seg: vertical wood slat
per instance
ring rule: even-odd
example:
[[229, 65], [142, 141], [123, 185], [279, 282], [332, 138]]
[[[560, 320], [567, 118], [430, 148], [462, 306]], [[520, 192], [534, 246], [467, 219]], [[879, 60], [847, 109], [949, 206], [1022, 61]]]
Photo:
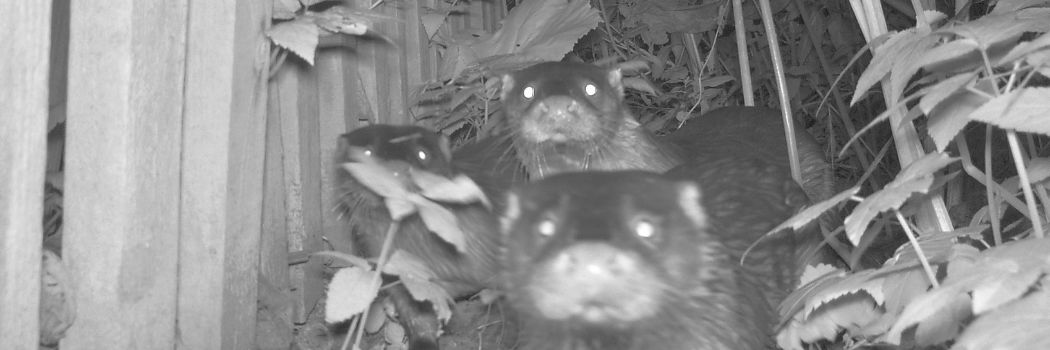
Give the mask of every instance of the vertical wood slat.
[[[280, 110], [282, 101], [281, 78], [281, 72], [269, 82], [264, 180], [263, 209], [263, 228], [260, 243], [260, 304], [258, 346], [262, 349], [287, 349], [294, 339], [292, 328], [295, 313], [303, 308], [295, 303], [303, 298], [294, 296], [293, 290], [301, 290], [299, 282], [293, 284], [292, 275], [300, 266], [289, 267], [290, 239], [286, 218], [287, 207], [285, 202], [283, 157], [281, 135]], [[268, 283], [274, 295], [270, 296], [271, 302], [267, 302], [264, 292], [264, 286]]]
[[48, 109], [48, 57], [50, 37], [51, 1], [8, 1], [0, 3], [0, 32], [9, 34], [0, 42], [0, 46], [6, 54], [0, 60], [0, 103], [0, 164], [4, 164], [0, 170], [0, 349], [25, 350], [38, 348], [39, 339], [39, 323], [38, 306], [40, 294], [40, 283], [43, 195]]
[[[298, 81], [299, 71], [286, 66], [278, 71], [270, 83], [271, 101], [268, 120], [273, 124], [269, 128], [276, 128], [275, 132], [267, 134], [267, 186], [275, 186], [276, 188], [267, 187], [268, 201], [281, 202], [279, 213], [274, 209], [274, 214], [280, 216], [272, 220], [281, 222], [280, 226], [264, 227], [264, 251], [267, 240], [282, 237], [286, 240], [289, 253], [303, 250], [305, 238], [301, 230], [297, 230], [293, 221], [295, 210], [301, 210], [301, 204], [291, 201], [288, 194], [295, 189], [287, 187], [285, 172], [285, 141], [282, 136], [285, 128], [282, 121], [287, 113], [297, 114], [298, 91], [299, 87]], [[303, 291], [303, 280], [302, 265], [294, 265], [289, 270], [289, 282], [294, 300], [292, 318], [295, 323], [305, 322], [305, 311]], [[277, 265], [287, 265], [287, 261], [278, 260], [274, 262], [263, 262], [264, 266], [272, 264]], [[271, 222], [271, 219], [264, 216], [264, 222]], [[269, 232], [278, 237], [268, 237]], [[272, 260], [277, 257], [267, 257]], [[271, 158], [274, 162], [270, 163]]]
[[340, 195], [333, 177], [339, 170], [334, 160], [338, 137], [347, 130], [346, 116], [348, 112], [344, 95], [348, 88], [343, 78], [350, 69], [348, 61], [354, 58], [345, 50], [332, 50], [319, 53], [316, 68], [319, 77], [317, 88], [320, 94], [319, 123], [318, 135], [320, 156], [319, 163], [315, 165], [320, 177], [320, 204], [323, 233], [334, 250], [350, 253], [351, 239], [346, 221], [336, 209]]
[[184, 137], [181, 236], [178, 247], [180, 258], [178, 324], [179, 341], [167, 345], [179, 349], [255, 349], [255, 344], [260, 240], [261, 236], [266, 115], [269, 41], [263, 34], [270, 21], [270, 5], [264, 2], [225, 0], [191, 0], [186, 87], [187, 92]]
[[180, 155], [181, 143], [185, 41], [188, 5], [186, 1], [134, 2], [127, 0], [114, 2], [73, 2], [71, 22], [67, 149], [64, 223], [64, 256], [73, 276], [78, 316], [62, 343], [62, 349], [170, 349], [175, 342], [176, 276], [179, 229]]

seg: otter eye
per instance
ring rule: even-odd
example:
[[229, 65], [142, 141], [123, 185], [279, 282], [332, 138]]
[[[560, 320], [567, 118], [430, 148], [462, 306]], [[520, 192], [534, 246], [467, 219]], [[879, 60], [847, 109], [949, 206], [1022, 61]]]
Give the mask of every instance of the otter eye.
[[654, 236], [656, 229], [653, 223], [646, 219], [640, 219], [634, 222], [634, 230], [636, 235], [643, 238], [650, 238]]
[[551, 236], [555, 233], [556, 229], [556, 225], [554, 221], [550, 218], [546, 218], [541, 221], [537, 226], [537, 230], [541, 235], [546, 236]]
[[525, 99], [531, 99], [533, 98], [535, 93], [535, 89], [531, 86], [526, 86], [523, 90], [522, 94]]
[[417, 158], [421, 161], [425, 162], [428, 160], [429, 156], [427, 152], [422, 150], [421, 150], [417, 152]]
[[587, 84], [584, 88], [584, 90], [587, 96], [593, 96], [597, 94], [597, 87], [593, 84]]

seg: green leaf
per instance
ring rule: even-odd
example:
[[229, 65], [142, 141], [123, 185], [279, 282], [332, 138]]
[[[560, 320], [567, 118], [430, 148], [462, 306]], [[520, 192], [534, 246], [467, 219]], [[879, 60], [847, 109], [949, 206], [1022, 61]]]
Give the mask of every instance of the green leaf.
[[1028, 178], [1030, 183], [1034, 184], [1046, 180], [1050, 175], [1050, 158], [1046, 157], [1032, 158], [1027, 166]]
[[400, 177], [389, 170], [375, 162], [371, 157], [361, 157], [358, 162], [344, 163], [342, 165], [355, 179], [367, 188], [382, 197], [404, 200], [407, 200], [409, 192]]
[[369, 309], [369, 313], [365, 320], [365, 331], [370, 334], [378, 332], [386, 323], [387, 319], [382, 300], [388, 300], [386, 299], [382, 299], [372, 304], [372, 305]]
[[[967, 116], [980, 107], [987, 99], [983, 96], [965, 89], [960, 89], [933, 106], [931, 111], [927, 112], [928, 118], [928, 133], [935, 143], [938, 152], [943, 152], [955, 137], [970, 121]], [[939, 84], [933, 88], [929, 94], [925, 95], [920, 103], [927, 102], [927, 98], [932, 97], [936, 98], [940, 89], [950, 89], [955, 86], [943, 86]], [[973, 78], [973, 76], [960, 75], [955, 78]]]
[[860, 187], [858, 186], [846, 190], [832, 197], [818, 203], [812, 205], [804, 209], [776, 227], [765, 234], [769, 235], [789, 227], [796, 230], [816, 219], [839, 204], [849, 199], [859, 191]]
[[[957, 338], [956, 343], [952, 346], [951, 350], [982, 350], [986, 349], [1009, 350], [1050, 349], [1050, 315], [1050, 291], [1043, 289], [1033, 293], [1020, 300], [1010, 303], [999, 309], [979, 317]], [[1044, 280], [1043, 285], [1047, 285], [1049, 281]]]
[[401, 275], [401, 281], [406, 287], [413, 298], [419, 301], [427, 301], [431, 303], [440, 321], [445, 322], [449, 320], [451, 316], [451, 307], [454, 301], [447, 291], [439, 285], [413, 275]]
[[293, 20], [284, 22], [277, 23], [267, 30], [266, 34], [276, 45], [289, 50], [299, 56], [309, 64], [313, 65], [315, 53], [317, 48], [319, 31], [317, 26], [311, 18], [303, 17], [298, 17]]
[[446, 53], [446, 59], [456, 60], [442, 65], [442, 76], [449, 77], [459, 76], [464, 69], [475, 64], [496, 64], [492, 60], [496, 58], [503, 58], [497, 63], [503, 65], [518, 62], [558, 61], [564, 57], [584, 34], [597, 27], [601, 20], [598, 12], [585, 1], [543, 0], [532, 0], [520, 3], [509, 12], [502, 22], [501, 28], [491, 35], [470, 43], [452, 43]]
[[364, 311], [367, 306], [376, 298], [380, 285], [376, 272], [356, 267], [350, 267], [336, 271], [328, 287], [325, 321], [329, 323], [334, 323], [346, 321], [351, 317]]
[[1022, 270], [1014, 274], [1002, 275], [998, 278], [988, 281], [976, 287], [973, 291], [973, 312], [978, 315], [997, 308], [1004, 304], [1014, 301], [1035, 287], [1036, 282], [1045, 272], [1037, 270], [1027, 271]]
[[421, 190], [421, 195], [427, 198], [437, 201], [451, 203], [466, 204], [480, 202], [487, 208], [491, 209], [491, 204], [488, 199], [480, 188], [472, 179], [465, 175], [459, 174], [450, 179], [425, 171], [414, 171], [412, 175], [413, 180]]
[[[954, 322], [954, 316], [966, 309], [968, 313], [968, 296], [958, 288], [948, 288], [942, 287], [921, 295], [910, 302], [884, 337], [886, 341], [893, 344], [900, 344], [902, 332], [912, 326], [932, 319], [933, 322]], [[931, 325], [924, 326], [932, 339], [938, 328]], [[938, 318], [938, 315], [952, 315], [951, 319]]]
[[447, 242], [455, 246], [458, 252], [465, 252], [466, 248], [466, 242], [465, 235], [459, 224], [458, 217], [445, 207], [418, 195], [412, 195], [408, 198], [418, 210], [420, 216], [427, 228], [434, 233]]
[[844, 222], [847, 236], [854, 245], [858, 244], [865, 229], [872, 219], [880, 212], [892, 209], [899, 208], [913, 193], [927, 193], [934, 180], [932, 174], [951, 163], [957, 160], [942, 153], [930, 153], [910, 164], [898, 174], [896, 178], [881, 190], [869, 196], [857, 206]]
[[985, 122], [1003, 128], [1026, 132], [1040, 133], [1046, 135], [1050, 135], [1050, 118], [1045, 117], [1050, 114], [1050, 88], [1042, 87], [1038, 88], [1022, 88], [996, 97], [986, 103], [969, 115], [969, 119]]

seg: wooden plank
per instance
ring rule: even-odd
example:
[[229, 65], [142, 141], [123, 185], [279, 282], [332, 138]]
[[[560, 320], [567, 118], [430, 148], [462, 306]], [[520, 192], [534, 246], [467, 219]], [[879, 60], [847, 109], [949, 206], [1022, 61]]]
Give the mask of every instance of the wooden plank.
[[8, 35], [0, 43], [0, 48], [8, 54], [0, 57], [0, 81], [5, 82], [0, 88], [0, 106], [4, 106], [0, 114], [0, 164], [4, 164], [0, 171], [0, 349], [37, 349], [39, 341], [39, 323], [38, 306], [40, 294], [40, 283], [44, 169], [46, 156], [46, 133], [48, 113], [48, 56], [50, 37], [51, 1], [26, 2], [8, 1], [0, 3], [0, 31], [18, 35]]
[[[308, 170], [317, 168], [317, 147], [311, 144], [317, 142], [317, 126], [309, 126], [317, 123], [318, 109], [317, 73], [310, 67], [297, 61], [282, 68], [278, 76], [281, 95], [281, 106], [278, 112], [281, 125], [281, 145], [283, 164], [283, 187], [285, 192], [286, 224], [290, 251], [311, 253], [321, 249], [320, 186], [317, 172]], [[292, 272], [293, 285], [296, 289], [295, 296], [298, 300], [293, 317], [297, 323], [305, 322], [309, 312], [323, 293], [324, 287], [322, 271], [318, 260], [311, 259], [309, 263], [297, 266]]]
[[[300, 188], [294, 194], [301, 205], [300, 217], [302, 225], [296, 228], [301, 231], [304, 238], [301, 247], [303, 251], [310, 253], [322, 250], [324, 246], [323, 241], [321, 182], [319, 133], [319, 121], [322, 94], [331, 91], [320, 91], [319, 81], [336, 77], [325, 77], [314, 67], [299, 66], [299, 91], [297, 119], [286, 118], [282, 120], [286, 176], [294, 176]], [[316, 302], [324, 295], [326, 283], [321, 259], [311, 259], [303, 268], [303, 291], [305, 311], [311, 311]], [[293, 160], [298, 163], [292, 165]]]
[[415, 122], [409, 115], [406, 107], [408, 99], [406, 88], [407, 74], [405, 51], [398, 49], [405, 46], [404, 34], [405, 30], [404, 20], [409, 20], [405, 17], [405, 11], [401, 10], [400, 5], [396, 6], [388, 2], [382, 9], [383, 14], [403, 20], [399, 22], [384, 22], [380, 24], [381, 30], [389, 36], [398, 45], [396, 46], [380, 41], [372, 41], [368, 44], [376, 46], [377, 62], [381, 63], [386, 77], [391, 77], [381, 81], [380, 96], [386, 97], [383, 102], [389, 109], [386, 116], [389, 123], [402, 124], [411, 124]]
[[269, 42], [263, 34], [270, 20], [270, 5], [264, 2], [224, 0], [191, 0], [186, 87], [187, 95], [184, 138], [181, 238], [178, 243], [180, 258], [178, 324], [179, 342], [173, 345], [179, 349], [255, 349], [255, 338], [262, 209]]
[[[289, 252], [303, 251], [308, 237], [302, 222], [302, 202], [299, 194], [301, 191], [297, 173], [288, 170], [298, 168], [298, 139], [285, 140], [285, 130], [296, 126], [298, 122], [286, 126], [284, 120], [297, 121], [299, 113], [298, 106], [300, 84], [299, 79], [302, 69], [287, 60], [285, 66], [279, 69], [271, 84], [271, 93], [276, 95], [270, 110], [270, 120], [278, 125], [276, 138], [279, 146], [266, 149], [268, 153], [277, 153], [276, 157], [281, 162], [272, 166], [280, 168], [281, 173], [276, 175], [275, 186], [280, 186], [280, 191], [267, 187], [267, 192], [279, 192], [284, 197], [274, 198], [282, 202], [283, 212], [274, 214], [280, 216]], [[302, 323], [306, 321], [306, 314], [309, 310], [305, 304], [304, 265], [291, 266], [289, 273], [293, 302], [292, 318], [295, 323]], [[295, 132], [289, 135], [299, 135]]]
[[301, 305], [296, 307], [301, 298], [293, 298], [289, 259], [289, 237], [287, 228], [284, 183], [283, 153], [281, 135], [280, 111], [282, 90], [280, 84], [280, 74], [269, 81], [267, 120], [263, 208], [263, 229], [260, 241], [260, 307], [258, 323], [258, 345], [260, 349], [288, 349], [294, 338], [292, 329], [294, 311], [302, 309]]
[[323, 232], [332, 249], [344, 252], [351, 252], [351, 237], [346, 220], [337, 209], [338, 201], [341, 197], [334, 176], [340, 171], [334, 161], [337, 145], [337, 138], [347, 131], [346, 116], [348, 112], [346, 92], [348, 88], [344, 77], [349, 69], [349, 61], [354, 58], [344, 50], [332, 50], [321, 53], [318, 58], [316, 69], [320, 78], [317, 86], [321, 101], [318, 119], [320, 124], [318, 137], [320, 156], [319, 161], [321, 208], [321, 216]]
[[[378, 97], [381, 92], [377, 89], [379, 77], [386, 77], [378, 70], [381, 68], [376, 61], [375, 46], [370, 44], [364, 40], [353, 40], [355, 56], [355, 63], [357, 67], [357, 76], [359, 80], [358, 84], [362, 87], [360, 91], [366, 99], [356, 101], [367, 105], [354, 108], [354, 110], [361, 111], [368, 111], [372, 114], [366, 115], [353, 116], [358, 119], [369, 120], [373, 122], [384, 122], [386, 118], [387, 109]], [[370, 5], [370, 0], [353, 0], [346, 2], [357, 9], [367, 9]]]
[[420, 19], [425, 12], [423, 5], [426, 1], [415, 1], [413, 2], [406, 2], [401, 5], [405, 9], [403, 17], [405, 21], [404, 28], [404, 41], [402, 45], [405, 53], [405, 69], [407, 82], [406, 89], [410, 95], [415, 92], [420, 92], [419, 88], [425, 80], [424, 73], [427, 58], [423, 55], [427, 50], [428, 39], [426, 35], [425, 29]]
[[70, 53], [64, 229], [64, 256], [74, 278], [77, 298], [77, 317], [62, 344], [62, 349], [171, 349], [175, 343], [176, 277], [179, 240], [180, 161], [188, 5], [186, 1], [136, 2], [125, 0], [114, 2], [76, 2], [72, 3]]

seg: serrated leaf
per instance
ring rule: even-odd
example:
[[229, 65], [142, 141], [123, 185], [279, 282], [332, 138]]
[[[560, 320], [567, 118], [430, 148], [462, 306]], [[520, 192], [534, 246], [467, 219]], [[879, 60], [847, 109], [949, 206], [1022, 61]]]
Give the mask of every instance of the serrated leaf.
[[618, 9], [625, 18], [625, 26], [633, 31], [638, 32], [648, 45], [661, 45], [667, 42], [668, 33], [699, 33], [714, 29], [718, 24], [720, 2], [708, 2], [698, 6], [695, 2], [684, 0], [634, 0], [620, 2]]
[[458, 217], [445, 207], [421, 196], [412, 194], [409, 199], [417, 210], [421, 218], [429, 230], [456, 248], [458, 252], [465, 252], [466, 246], [465, 234], [459, 224]]
[[431, 303], [439, 320], [445, 322], [449, 320], [451, 316], [451, 306], [454, 301], [447, 291], [439, 285], [413, 275], [401, 275], [401, 280], [413, 298], [419, 301], [427, 301]]
[[356, 267], [351, 267], [337, 270], [328, 286], [325, 321], [329, 323], [335, 323], [345, 321], [353, 316], [362, 312], [377, 296], [380, 285], [376, 272]]
[[885, 309], [888, 314], [896, 315], [902, 312], [907, 304], [926, 291], [932, 285], [924, 272], [921, 268], [913, 268], [886, 277], [883, 283], [883, 289], [886, 298], [885, 303]]
[[503, 20], [500, 29], [488, 37], [469, 43], [454, 43], [446, 53], [446, 57], [456, 61], [443, 64], [443, 73], [449, 76], [457, 76], [467, 67], [492, 58], [502, 57], [507, 61], [518, 62], [556, 61], [562, 59], [582, 36], [597, 26], [601, 20], [598, 12], [585, 1], [543, 0], [524, 1], [513, 8]]
[[808, 284], [824, 276], [835, 273], [841, 272], [842, 270], [834, 266], [827, 264], [821, 263], [815, 266], [809, 265], [805, 266], [803, 273], [800, 278], [800, 286]]
[[273, 12], [272, 17], [275, 19], [280, 19], [285, 20], [294, 18], [296, 13], [302, 6], [297, 0], [274, 0], [273, 3]]
[[293, 20], [284, 22], [277, 23], [267, 30], [266, 34], [276, 45], [289, 50], [299, 56], [310, 65], [313, 65], [315, 55], [318, 42], [319, 31], [317, 25], [309, 17], [298, 17]]
[[[1043, 34], [1030, 41], [1021, 42], [1012, 47], [1010, 51], [996, 62], [996, 67], [1000, 67], [1009, 66], [1033, 52], [1050, 47], [1050, 33], [1043, 33]], [[997, 10], [1000, 6], [996, 6]]]
[[941, 81], [931, 86], [927, 93], [920, 99], [919, 106], [923, 112], [928, 115], [944, 100], [950, 96], [956, 93], [974, 80], [977, 76], [977, 72], [970, 72], [956, 75]]
[[1001, 42], [1011, 42], [1017, 40], [1024, 32], [1045, 32], [1050, 26], [1050, 21], [1046, 21], [1050, 14], [1050, 9], [1027, 9], [1014, 12], [989, 15], [970, 21], [964, 22], [938, 30], [939, 33], [951, 33], [970, 40], [985, 49]]
[[898, 174], [896, 178], [880, 190], [869, 196], [857, 206], [851, 214], [844, 221], [847, 236], [854, 245], [858, 245], [865, 228], [878, 213], [888, 210], [898, 208], [914, 193], [926, 193], [934, 181], [933, 173], [957, 160], [942, 153], [930, 153], [910, 164]]
[[[938, 152], [943, 152], [959, 132], [970, 122], [969, 115], [987, 101], [985, 97], [971, 91], [961, 89], [936, 104], [928, 114], [928, 133], [935, 143]], [[952, 86], [945, 87], [937, 86], [930, 93], [924, 96], [922, 101], [926, 103], [926, 97], [933, 95], [942, 88], [947, 89]]]
[[1043, 271], [1026, 271], [1022, 270], [1017, 273], [1008, 275], [1001, 276], [1002, 278], [986, 281], [973, 290], [973, 313], [979, 315], [991, 310], [995, 309], [1002, 305], [1013, 301], [1020, 297], [1031, 289], [1038, 279], [1043, 275]]
[[1040, 157], [1031, 159], [1027, 166], [1027, 170], [1029, 182], [1033, 184], [1046, 180], [1050, 175], [1050, 158], [1044, 157]]
[[841, 203], [849, 199], [859, 191], [860, 187], [858, 186], [846, 190], [825, 200], [812, 205], [806, 208], [771, 230], [765, 234], [768, 235], [790, 227], [792, 229], [797, 230], [816, 219], [829, 210]]
[[925, 294], [920, 295], [907, 305], [894, 324], [884, 336], [886, 341], [893, 344], [900, 344], [902, 332], [914, 325], [924, 322], [932, 317], [942, 313], [950, 313], [954, 316], [959, 309], [967, 309], [969, 297], [958, 288], [946, 288], [942, 287]]
[[915, 341], [917, 345], [926, 346], [940, 344], [953, 338], [958, 335], [964, 323], [970, 314], [969, 309], [969, 298], [963, 295], [959, 295], [948, 303], [940, 312], [932, 314], [926, 319], [918, 324], [915, 331]]
[[889, 73], [890, 79], [889, 93], [894, 96], [899, 96], [908, 80], [919, 69], [917, 57], [934, 47], [940, 40], [939, 36], [932, 36], [928, 33], [919, 31], [915, 28], [900, 32], [883, 34], [886, 38], [884, 43], [876, 48], [871, 62], [858, 80], [856, 89], [850, 105], [856, 104], [874, 84], [879, 82]]
[[823, 340], [835, 340], [842, 329], [856, 329], [875, 320], [879, 315], [874, 303], [868, 295], [855, 293], [846, 295], [831, 301], [803, 322], [795, 320], [779, 333], [777, 337], [778, 343], [782, 348], [789, 348], [802, 349], [796, 345], [801, 342], [811, 343]]
[[469, 177], [463, 174], [459, 174], [450, 179], [425, 171], [414, 171], [412, 175], [413, 181], [421, 190], [420, 194], [425, 197], [432, 200], [449, 203], [467, 204], [471, 203], [480, 202], [487, 208], [491, 209], [491, 204], [485, 194], [475, 182]]
[[1050, 135], [1050, 118], [1045, 117], [1050, 114], [1050, 88], [1041, 87], [1037, 88], [1022, 88], [996, 97], [986, 103], [969, 115], [970, 119], [984, 122], [1008, 129], [1012, 129], [1024, 132], [1032, 132]]
[[1050, 349], [1050, 319], [1050, 292], [1044, 289], [1033, 293], [1020, 300], [1010, 303], [999, 309], [977, 318], [956, 340], [951, 350], [982, 350], [986, 349], [1007, 350]]
[[1044, 0], [1003, 0], [998, 2], [990, 14], [996, 14], [1011, 13], [1021, 9], [1037, 6], [1045, 6], [1050, 5], [1050, 1]]
[[820, 309], [825, 304], [844, 296], [861, 292], [870, 297], [877, 305], [881, 305], [884, 300], [884, 296], [882, 288], [883, 280], [870, 278], [877, 270], [867, 270], [851, 274], [842, 279], [830, 284], [826, 285], [819, 291], [814, 290], [814, 295], [806, 300], [806, 307], [803, 311], [803, 315]]

